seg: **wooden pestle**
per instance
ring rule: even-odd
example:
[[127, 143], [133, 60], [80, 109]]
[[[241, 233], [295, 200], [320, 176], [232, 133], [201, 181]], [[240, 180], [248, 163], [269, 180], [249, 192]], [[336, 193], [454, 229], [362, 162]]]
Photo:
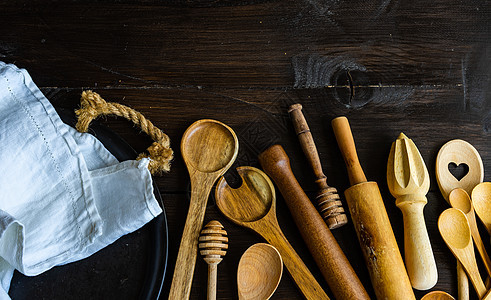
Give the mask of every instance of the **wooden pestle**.
[[359, 162], [352, 134], [348, 121], [344, 116], [332, 120], [332, 126], [340, 149], [347, 167], [349, 179], [352, 186], [344, 192], [351, 216], [362, 250], [376, 295], [378, 299], [398, 300], [403, 299], [407, 300], [415, 298], [389, 219], [378, 186], [376, 182], [368, 182]]
[[396, 199], [396, 206], [403, 212], [404, 228], [404, 238], [405, 260], [406, 266], [411, 283], [414, 288], [420, 290], [427, 290], [433, 287], [437, 283], [438, 277], [437, 269], [431, 245], [425, 223], [423, 212], [424, 207], [427, 203], [426, 195], [430, 186], [430, 178], [426, 167], [422, 157], [413, 141], [402, 133], [392, 145], [387, 164], [387, 182], [390, 192]]
[[319, 189], [316, 196], [317, 208], [319, 212], [331, 230], [342, 226], [347, 223], [347, 218], [338, 193], [336, 188], [328, 186], [326, 177], [323, 172], [322, 167], [316, 146], [313, 139], [310, 129], [302, 112], [302, 104], [292, 104], [288, 111], [292, 119], [294, 127], [300, 142], [303, 151], [312, 168], [317, 179], [315, 181]]
[[302, 189], [291, 170], [289, 159], [281, 145], [274, 145], [259, 155], [259, 160], [261, 165], [265, 172], [273, 179], [284, 198], [298, 228], [316, 263], [332, 291], [336, 299], [370, 299], [364, 288], [345, 255], [332, 234], [326, 224]]

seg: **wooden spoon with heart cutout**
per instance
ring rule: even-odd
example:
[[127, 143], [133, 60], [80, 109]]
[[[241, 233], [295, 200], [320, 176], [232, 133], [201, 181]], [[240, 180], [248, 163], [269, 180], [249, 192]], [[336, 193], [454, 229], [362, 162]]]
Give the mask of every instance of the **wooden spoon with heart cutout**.
[[[484, 175], [484, 169], [482, 160], [477, 150], [469, 143], [460, 139], [456, 139], [448, 142], [442, 146], [438, 153], [436, 160], [436, 175], [439, 188], [445, 200], [449, 203], [449, 195], [451, 191], [457, 188], [462, 188], [469, 194], [476, 185], [483, 181]], [[457, 262], [457, 272], [459, 300], [465, 300], [469, 299], [469, 292], [468, 281], [464, 270], [459, 262]], [[461, 178], [457, 178], [450, 172], [449, 167], [452, 163], [457, 166], [466, 165], [469, 171]]]

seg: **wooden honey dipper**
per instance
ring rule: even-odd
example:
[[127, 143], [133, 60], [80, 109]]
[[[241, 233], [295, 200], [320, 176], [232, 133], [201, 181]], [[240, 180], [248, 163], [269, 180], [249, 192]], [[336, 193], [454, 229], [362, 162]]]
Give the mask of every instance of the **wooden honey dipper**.
[[213, 220], [208, 223], [202, 230], [199, 239], [199, 244], [200, 252], [208, 266], [208, 284], [207, 299], [212, 300], [216, 299], [217, 266], [222, 260], [226, 253], [226, 249], [228, 249], [228, 240], [227, 233], [220, 222]]
[[317, 179], [315, 181], [318, 187], [318, 192], [316, 196], [317, 208], [319, 212], [331, 230], [345, 225], [348, 221], [345, 211], [336, 188], [328, 186], [326, 177], [323, 172], [321, 163], [316, 146], [313, 139], [310, 129], [302, 112], [302, 104], [292, 104], [288, 111], [292, 119], [294, 127], [300, 142], [302, 149], [312, 168]]

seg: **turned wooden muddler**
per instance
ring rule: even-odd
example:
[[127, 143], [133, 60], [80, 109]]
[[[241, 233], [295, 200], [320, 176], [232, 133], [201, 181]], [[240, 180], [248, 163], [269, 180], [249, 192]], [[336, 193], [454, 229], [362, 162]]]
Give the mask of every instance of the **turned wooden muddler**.
[[342, 226], [347, 223], [347, 218], [338, 193], [336, 188], [328, 186], [326, 177], [323, 172], [321, 163], [315, 143], [306, 120], [302, 112], [302, 104], [292, 104], [288, 111], [292, 119], [294, 127], [300, 142], [303, 151], [316, 176], [316, 183], [318, 187], [318, 192], [316, 196], [317, 208], [319, 212], [324, 219], [331, 230]]
[[336, 299], [370, 299], [364, 288], [345, 255], [324, 221], [315, 208], [297, 181], [291, 169], [289, 159], [281, 145], [274, 145], [259, 155], [259, 160], [261, 165], [265, 172], [273, 179], [284, 198], [298, 228], [316, 263], [332, 291]]
[[340, 149], [347, 167], [349, 179], [352, 186], [345, 191], [345, 196], [357, 235], [377, 298], [382, 299], [396, 300], [403, 299], [416, 299], [413, 292], [388, 216], [377, 183], [367, 181], [358, 159], [354, 141], [348, 121], [344, 116], [332, 120], [332, 126]]

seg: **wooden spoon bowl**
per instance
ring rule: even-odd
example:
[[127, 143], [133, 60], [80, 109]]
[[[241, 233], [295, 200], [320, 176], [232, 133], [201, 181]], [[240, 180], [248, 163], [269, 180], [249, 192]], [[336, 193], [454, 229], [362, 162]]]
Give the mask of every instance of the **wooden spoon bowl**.
[[253, 245], [246, 250], [240, 259], [237, 274], [237, 282], [238, 286], [239, 300], [258, 299], [268, 299], [272, 296], [279, 284], [283, 273], [283, 262], [280, 254], [276, 248], [269, 244], [265, 243], [260, 243]]
[[480, 219], [484, 224], [487, 230], [491, 234], [491, 182], [484, 182], [477, 185], [472, 191], [471, 195], [472, 201], [475, 211]]
[[486, 290], [478, 269], [475, 257], [470, 228], [465, 214], [461, 211], [455, 208], [451, 208], [444, 211], [440, 216], [438, 220], [438, 227], [441, 235], [447, 245], [456, 258], [458, 259], [464, 268], [468, 275], [480, 299], [486, 294]]
[[429, 293], [428, 293], [421, 298], [421, 300], [455, 300], [455, 298], [449, 294], [445, 292], [441, 291], [433, 291]]

